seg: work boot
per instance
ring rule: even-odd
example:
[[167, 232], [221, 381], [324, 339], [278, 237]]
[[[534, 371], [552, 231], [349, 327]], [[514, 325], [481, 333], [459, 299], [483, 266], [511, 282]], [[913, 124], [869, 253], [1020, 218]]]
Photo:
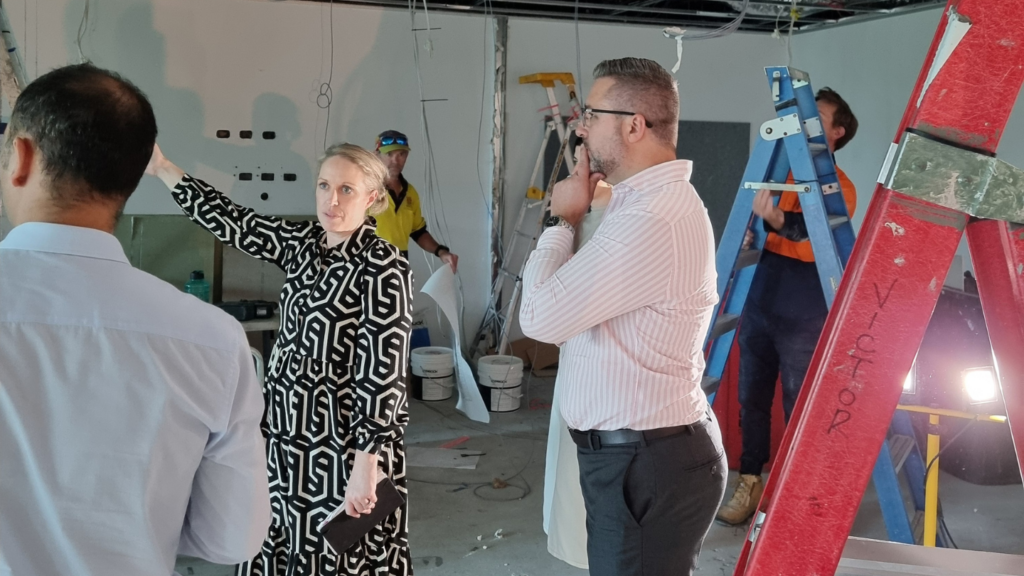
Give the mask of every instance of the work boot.
[[746, 522], [754, 513], [758, 505], [764, 489], [764, 483], [761, 476], [742, 474], [738, 477], [735, 491], [731, 499], [719, 509], [716, 519], [719, 523], [734, 526]]

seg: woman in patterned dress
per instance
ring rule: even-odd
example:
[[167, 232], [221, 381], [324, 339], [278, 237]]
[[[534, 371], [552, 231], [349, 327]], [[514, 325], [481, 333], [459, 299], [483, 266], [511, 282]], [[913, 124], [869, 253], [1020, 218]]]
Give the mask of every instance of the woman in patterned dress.
[[375, 489], [381, 473], [392, 479], [402, 494], [406, 495], [403, 433], [408, 420], [405, 378], [411, 322], [411, 274], [408, 262], [394, 247], [376, 236], [373, 215], [388, 207], [384, 183], [386, 168], [374, 155], [352, 144], [331, 146], [320, 160], [316, 188], [317, 222], [293, 221], [260, 215], [234, 203], [206, 183], [188, 175], [165, 158], [157, 146], [147, 172], [163, 180], [186, 215], [228, 245], [283, 268], [287, 276], [281, 295], [281, 329], [269, 361], [264, 391], [267, 410], [261, 427], [266, 440], [273, 520], [261, 553], [238, 568], [238, 574], [281, 576], [332, 575], [363, 576], [411, 576], [406, 509], [404, 505], [350, 549], [338, 555], [320, 535], [316, 526], [344, 501], [346, 512], [353, 516], [371, 511], [376, 500]]

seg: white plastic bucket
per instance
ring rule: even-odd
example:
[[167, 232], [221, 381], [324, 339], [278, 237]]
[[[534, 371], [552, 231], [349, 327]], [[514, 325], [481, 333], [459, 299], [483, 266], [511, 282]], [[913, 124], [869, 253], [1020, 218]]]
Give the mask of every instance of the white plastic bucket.
[[493, 355], [480, 358], [477, 364], [478, 386], [485, 403], [491, 412], [508, 412], [517, 410], [521, 407], [523, 371], [523, 362], [520, 358], [513, 356]]
[[412, 395], [415, 399], [426, 401], [439, 401], [448, 399], [452, 397], [455, 384], [454, 372], [455, 368], [455, 361], [452, 349], [440, 347], [422, 347], [412, 351], [410, 355]]
[[424, 378], [413, 375], [413, 394], [414, 398], [424, 401], [439, 401], [451, 398], [455, 384], [454, 374], [441, 378]]
[[441, 347], [423, 347], [412, 350], [410, 357], [411, 372], [415, 375], [427, 378], [442, 378], [454, 373], [455, 361], [452, 349]]

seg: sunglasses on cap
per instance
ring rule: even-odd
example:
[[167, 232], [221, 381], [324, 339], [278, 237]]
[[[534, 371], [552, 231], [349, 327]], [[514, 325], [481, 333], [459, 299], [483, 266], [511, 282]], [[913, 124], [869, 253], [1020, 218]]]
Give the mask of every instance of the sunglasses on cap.
[[386, 146], [390, 146], [396, 144], [402, 146], [409, 146], [407, 137], [396, 136], [390, 136], [381, 137], [378, 141], [379, 143], [378, 147]]

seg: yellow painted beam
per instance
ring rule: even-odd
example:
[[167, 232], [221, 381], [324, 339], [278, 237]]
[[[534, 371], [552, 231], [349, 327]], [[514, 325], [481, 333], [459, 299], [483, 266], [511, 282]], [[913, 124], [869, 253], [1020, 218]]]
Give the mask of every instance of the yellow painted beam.
[[1006, 416], [1000, 415], [995, 415], [977, 414], [946, 409], [934, 408], [912, 405], [898, 405], [897, 408], [901, 410], [928, 414], [940, 416], [945, 416], [972, 420], [987, 421], [1002, 423], [1007, 421]]
[[923, 543], [925, 547], [936, 547], [938, 503], [938, 489], [939, 467], [938, 456], [940, 449], [940, 439], [938, 433], [939, 415], [929, 414], [929, 427], [927, 439], [927, 458], [926, 465], [929, 466], [926, 480], [925, 493], [925, 509]]

